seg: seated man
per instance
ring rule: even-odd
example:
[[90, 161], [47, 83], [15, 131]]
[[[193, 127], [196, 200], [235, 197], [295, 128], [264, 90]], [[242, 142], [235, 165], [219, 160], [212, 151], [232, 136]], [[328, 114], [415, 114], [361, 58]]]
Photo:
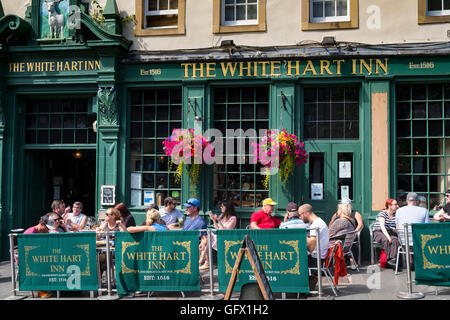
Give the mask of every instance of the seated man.
[[281, 225], [281, 220], [277, 218], [272, 216], [273, 210], [274, 212], [274, 207], [277, 203], [270, 198], [263, 199], [263, 208], [260, 210], [253, 213], [251, 217], [250, 224], [250, 229], [268, 229], [277, 228]]
[[81, 213], [83, 206], [81, 202], [75, 202], [73, 205], [72, 212], [68, 213], [66, 216], [65, 221], [68, 231], [77, 231], [84, 230], [86, 226], [87, 218], [86, 214]]
[[[319, 228], [319, 234], [320, 254], [321, 264], [323, 265], [327, 256], [329, 247], [329, 231], [327, 226], [325, 222], [319, 217], [315, 214], [311, 205], [309, 204], [305, 204], [299, 207], [298, 212], [301, 219], [306, 223], [310, 223], [310, 234], [307, 238], [308, 262], [308, 267], [317, 267], [317, 235], [316, 228]], [[317, 271], [312, 273], [310, 280], [310, 291], [314, 290], [318, 280]]]
[[161, 218], [164, 222], [168, 228], [173, 227], [175, 227], [179, 225], [179, 221], [183, 219], [183, 214], [177, 209], [176, 208], [176, 200], [172, 197], [166, 197], [164, 200], [164, 207], [158, 210], [161, 216]]
[[48, 218], [47, 223], [46, 225], [49, 230], [49, 233], [62, 233], [66, 232], [65, 229], [60, 226], [63, 224], [63, 218], [61, 217], [56, 213], [48, 213]]
[[429, 223], [430, 221], [428, 209], [418, 206], [418, 196], [415, 192], [411, 192], [407, 194], [407, 205], [402, 207], [396, 211], [395, 217], [397, 229], [404, 228], [403, 224], [422, 223]]
[[298, 207], [296, 203], [292, 202], [289, 202], [286, 208], [286, 214], [284, 220], [285, 221], [281, 223], [279, 227], [280, 229], [293, 228], [307, 228], [309, 227], [309, 223], [304, 223], [302, 219], [300, 219], [298, 211]]

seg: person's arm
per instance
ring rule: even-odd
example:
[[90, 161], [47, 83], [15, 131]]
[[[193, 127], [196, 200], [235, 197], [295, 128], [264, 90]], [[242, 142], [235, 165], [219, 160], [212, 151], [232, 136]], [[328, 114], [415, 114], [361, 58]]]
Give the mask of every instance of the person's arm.
[[362, 215], [358, 212], [355, 213], [355, 218], [357, 223], [357, 227], [356, 227], [355, 231], [359, 231], [363, 229], [364, 226], [363, 221]]
[[392, 240], [385, 226], [385, 218], [380, 216], [379, 218], [378, 216], [378, 222], [379, 220], [381, 230], [388, 240], [390, 244], [391, 242], [392, 244]]
[[250, 227], [250, 229], [260, 229], [258, 226], [257, 222], [253, 221], [255, 222], [251, 222]]
[[219, 228], [217, 229], [234, 229], [236, 225], [237, 220], [235, 216], [231, 216], [226, 222], [223, 222], [223, 218], [222, 220], [218, 220], [218, 223], [217, 221]]
[[128, 231], [130, 233], [135, 233], [147, 231], [156, 231], [156, 229], [152, 226], [133, 226], [129, 227], [125, 230]]
[[316, 246], [316, 237], [314, 236], [308, 236], [307, 239], [307, 248], [308, 252], [312, 253], [315, 250]]

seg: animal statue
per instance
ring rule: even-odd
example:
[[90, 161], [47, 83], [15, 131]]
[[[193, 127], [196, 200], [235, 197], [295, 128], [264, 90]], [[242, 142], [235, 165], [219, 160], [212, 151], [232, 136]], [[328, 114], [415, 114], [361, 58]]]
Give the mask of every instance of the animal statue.
[[63, 14], [59, 14], [56, 9], [57, 6], [61, 0], [56, 0], [52, 1], [48, 0], [45, 0], [46, 3], [48, 8], [48, 21], [50, 28], [50, 38], [62, 38], [63, 36], [63, 32], [64, 28], [65, 18]]

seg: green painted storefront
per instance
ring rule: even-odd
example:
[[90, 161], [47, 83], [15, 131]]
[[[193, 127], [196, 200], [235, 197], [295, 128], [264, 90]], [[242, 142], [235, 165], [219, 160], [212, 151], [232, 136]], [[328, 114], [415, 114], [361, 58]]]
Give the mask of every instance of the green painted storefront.
[[[126, 202], [139, 224], [144, 218], [145, 196], [149, 191], [157, 202], [170, 195], [182, 203], [194, 195], [201, 201], [203, 215], [209, 210], [217, 211], [217, 201], [226, 198], [235, 199], [241, 228], [245, 227], [262, 198], [268, 196], [278, 202], [277, 213], [281, 217], [288, 202], [311, 203], [319, 215], [328, 222], [344, 192], [353, 199], [354, 208], [361, 212], [367, 227], [380, 208], [373, 201], [373, 193], [384, 189], [389, 197], [400, 197], [407, 191], [424, 191], [428, 204], [447, 189], [445, 138], [450, 135], [450, 104], [447, 116], [447, 87], [450, 58], [429, 53], [412, 55], [343, 53], [333, 56], [322, 55], [302, 57], [298, 54], [251, 58], [197, 56], [189, 59], [180, 55], [157, 59], [129, 52], [131, 43], [122, 37], [117, 9], [104, 10], [106, 19], [101, 27], [82, 11], [80, 29], [71, 30], [65, 41], [39, 39], [39, 2], [33, 0], [26, 17], [6, 16], [0, 18], [0, 104], [0, 164], [2, 168], [0, 181], [1, 257], [6, 259], [8, 252], [7, 236], [10, 229], [34, 225], [49, 208], [55, 194], [63, 198], [64, 186], [71, 177], [82, 184], [89, 215], [97, 215], [102, 209], [99, 190], [104, 184], [116, 187], [116, 202]], [[262, 187], [262, 176], [250, 164], [204, 166], [195, 189], [186, 171], [180, 184], [176, 183], [160, 144], [176, 126], [204, 131], [213, 128], [278, 128], [299, 136], [311, 156], [307, 164], [296, 170], [285, 186], [276, 178], [271, 178], [268, 191]], [[388, 153], [382, 166], [388, 168], [387, 185], [373, 186], [373, 97], [375, 93], [387, 94], [385, 127]], [[416, 104], [425, 103], [425, 117], [419, 117], [425, 132], [396, 133], [397, 126], [415, 128]], [[430, 155], [432, 145], [438, 137], [442, 151]], [[368, 231], [363, 232], [364, 250], [368, 256]], [[441, 103], [441, 114], [430, 114], [431, 107]], [[422, 161], [421, 173], [416, 172], [416, 158]], [[442, 95], [437, 97], [429, 95], [440, 86]], [[405, 111], [409, 105], [409, 114], [395, 112], [401, 106]], [[443, 132], [433, 131], [440, 120]], [[415, 96], [419, 90], [425, 90], [425, 98]], [[82, 155], [82, 165], [75, 160], [79, 151]], [[409, 143], [409, 151], [396, 152]], [[440, 169], [431, 169], [436, 160]], [[398, 91], [402, 91], [404, 100], [399, 99]], [[423, 139], [416, 143], [415, 134]], [[425, 188], [421, 179], [428, 179]], [[96, 132], [91, 126], [97, 121]]]

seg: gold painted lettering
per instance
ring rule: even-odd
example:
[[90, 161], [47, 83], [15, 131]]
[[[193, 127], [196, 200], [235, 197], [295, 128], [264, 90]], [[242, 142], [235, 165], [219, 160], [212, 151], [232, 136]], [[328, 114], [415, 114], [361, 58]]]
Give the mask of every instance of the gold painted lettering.
[[[280, 61], [271, 61], [270, 66], [271, 73], [269, 74], [272, 76], [278, 76], [280, 75], [280, 71], [281, 63]], [[279, 72], [274, 72], [277, 71]]]
[[368, 65], [364, 59], [360, 59], [360, 74], [363, 74], [363, 67], [369, 73], [373, 72], [372, 71], [372, 60], [374, 59], [369, 59], [369, 63]]
[[356, 73], [356, 61], [357, 61], [356, 59], [352, 59], [352, 75], [355, 75]]
[[298, 60], [296, 61], [295, 62], [295, 66], [292, 66], [292, 61], [288, 61], [287, 71], [287, 75], [291, 76], [292, 74], [292, 69], [295, 69], [295, 75], [298, 76], [300, 75], [300, 61]]
[[184, 67], [184, 78], [188, 78], [188, 75], [189, 67], [193, 64], [189, 63], [182, 63], [181, 66]]
[[204, 63], [200, 63], [200, 67], [196, 67], [197, 64], [195, 63], [193, 63], [192, 69], [193, 73], [192, 78], [196, 78], [197, 77], [196, 75], [197, 71], [200, 71], [200, 76], [201, 78], [204, 77], [204, 66], [203, 68]]
[[384, 65], [381, 60], [382, 59], [376, 59], [376, 74], [379, 74], [379, 66], [384, 72], [384, 74], [388, 74], [388, 68], [387, 70], [388, 64], [388, 58], [385, 58], [384, 61]]
[[268, 61], [262, 61], [258, 63], [261, 64], [261, 76], [267, 76], [266, 70], [266, 66], [271, 62]]
[[320, 60], [320, 74], [323, 75], [324, 75], [324, 70], [326, 71], [328, 75], [332, 75], [332, 73], [329, 69], [330, 66], [330, 62], [327, 60]]
[[336, 67], [337, 69], [336, 74], [341, 75], [341, 63], [345, 62], [345, 60], [341, 59], [339, 60], [333, 60], [333, 63], [336, 63]]
[[228, 71], [230, 71], [231, 76], [233, 77], [235, 73], [237, 64], [235, 61], [234, 63], [228, 62], [225, 64], [226, 63], [221, 62], [221, 67], [223, 76], [225, 77], [228, 75]]
[[216, 63], [206, 63], [206, 76], [209, 77], [216, 77], [215, 70]]
[[304, 70], [303, 74], [301, 75], [305, 75], [307, 71], [312, 72], [313, 75], [317, 75], [317, 73], [311, 60], [308, 60], [307, 65]]
[[247, 62], [247, 67], [244, 67], [244, 62], [240, 62], [240, 69], [239, 76], [242, 77], [243, 75], [243, 71], [246, 70], [247, 70], [247, 76], [250, 76], [251, 74], [251, 62]]

